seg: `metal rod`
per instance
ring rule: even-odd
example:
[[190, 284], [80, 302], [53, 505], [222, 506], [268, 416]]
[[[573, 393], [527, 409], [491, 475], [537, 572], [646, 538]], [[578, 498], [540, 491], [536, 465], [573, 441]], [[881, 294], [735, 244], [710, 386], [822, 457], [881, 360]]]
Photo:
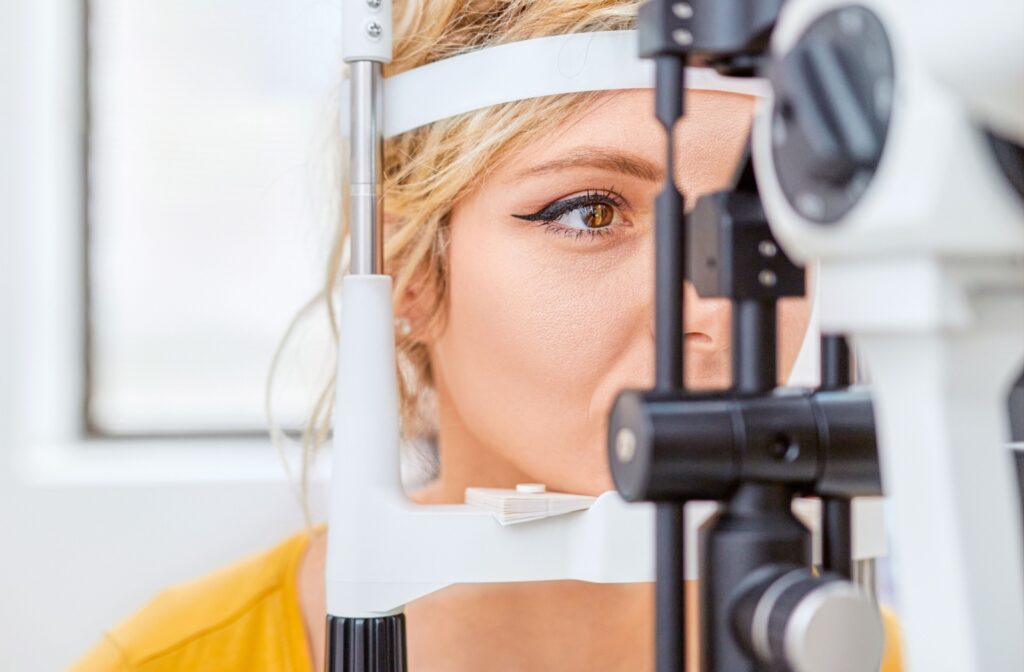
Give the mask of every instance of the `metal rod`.
[[739, 394], [760, 394], [775, 388], [777, 383], [776, 346], [776, 302], [739, 299], [733, 301], [732, 327], [733, 369], [732, 375], [734, 391]]
[[383, 218], [382, 195], [383, 171], [381, 118], [383, 110], [382, 81], [382, 65], [375, 61], [355, 61], [350, 63], [351, 75], [350, 189], [349, 211], [351, 239], [351, 258], [350, 273], [356, 275], [383, 274]]
[[[671, 392], [685, 389], [685, 356], [683, 323], [685, 307], [684, 298], [685, 258], [684, 198], [675, 185], [674, 174], [675, 156], [673, 134], [675, 124], [683, 114], [684, 70], [682, 57], [675, 55], [656, 57], [656, 115], [666, 132], [665, 184], [655, 203], [655, 339], [656, 391]], [[683, 672], [685, 663], [686, 609], [685, 596], [685, 502], [658, 503], [656, 518], [656, 672]]]
[[685, 663], [685, 557], [682, 552], [685, 547], [685, 505], [678, 503], [658, 503], [656, 510], [656, 594], [655, 598], [656, 618], [656, 672], [683, 672]]
[[852, 382], [851, 354], [846, 339], [839, 335], [822, 335], [820, 340], [821, 382], [820, 389], [833, 390], [849, 386]]
[[857, 584], [876, 604], [878, 600], [877, 575], [876, 561], [873, 557], [857, 560], [852, 563], [853, 571], [853, 579]]
[[[854, 579], [854, 565], [852, 557], [852, 517], [850, 500], [837, 498], [822, 498], [822, 565], [824, 569], [836, 572], [848, 579]], [[822, 335], [820, 340], [821, 390], [838, 390], [849, 386], [852, 382], [851, 354], [846, 339], [840, 335]]]
[[677, 391], [685, 388], [684, 373], [685, 359], [683, 321], [685, 308], [683, 288], [686, 260], [684, 217], [684, 198], [675, 185], [673, 171], [675, 156], [673, 133], [675, 123], [683, 114], [684, 67], [678, 56], [659, 56], [656, 61], [656, 115], [666, 131], [666, 162], [664, 188], [657, 196], [655, 204], [655, 285], [656, 301], [655, 312], [656, 350], [655, 354], [656, 374], [656, 389], [663, 391]]
[[851, 504], [850, 500], [835, 498], [825, 498], [821, 501], [823, 506], [822, 533], [822, 564], [825, 569], [838, 573], [848, 579], [853, 579], [852, 540], [852, 525]]

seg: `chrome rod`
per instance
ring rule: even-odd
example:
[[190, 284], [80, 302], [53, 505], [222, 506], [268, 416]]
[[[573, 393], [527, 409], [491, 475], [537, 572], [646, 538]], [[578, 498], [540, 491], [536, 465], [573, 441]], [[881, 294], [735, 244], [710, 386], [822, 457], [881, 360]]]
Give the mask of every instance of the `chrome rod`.
[[357, 275], [383, 274], [383, 195], [382, 118], [383, 108], [382, 66], [380, 62], [361, 60], [350, 63], [351, 72], [350, 193], [349, 215], [351, 228], [351, 260], [350, 273]]

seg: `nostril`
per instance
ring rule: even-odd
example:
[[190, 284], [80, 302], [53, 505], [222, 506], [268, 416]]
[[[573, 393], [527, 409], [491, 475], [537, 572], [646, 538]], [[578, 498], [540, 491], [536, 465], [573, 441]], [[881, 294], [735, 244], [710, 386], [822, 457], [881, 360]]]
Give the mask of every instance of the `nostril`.
[[699, 344], [710, 344], [713, 339], [708, 334], [701, 332], [686, 332], [685, 336], [687, 341]]

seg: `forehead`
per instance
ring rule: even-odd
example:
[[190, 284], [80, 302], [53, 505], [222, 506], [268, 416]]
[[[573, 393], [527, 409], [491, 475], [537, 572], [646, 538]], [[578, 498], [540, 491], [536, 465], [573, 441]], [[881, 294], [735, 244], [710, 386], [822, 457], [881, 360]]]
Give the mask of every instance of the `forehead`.
[[[505, 166], [510, 170], [518, 170], [556, 155], [563, 155], [582, 145], [601, 145], [638, 154], [658, 163], [664, 159], [664, 131], [654, 116], [654, 91], [647, 89], [637, 89], [602, 93], [583, 105], [553, 131], [522, 148]], [[748, 132], [756, 100], [751, 95], [695, 90], [688, 93], [686, 101], [687, 113], [675, 136], [675, 143], [693, 158], [707, 158], [726, 149], [730, 151], [744, 140]]]

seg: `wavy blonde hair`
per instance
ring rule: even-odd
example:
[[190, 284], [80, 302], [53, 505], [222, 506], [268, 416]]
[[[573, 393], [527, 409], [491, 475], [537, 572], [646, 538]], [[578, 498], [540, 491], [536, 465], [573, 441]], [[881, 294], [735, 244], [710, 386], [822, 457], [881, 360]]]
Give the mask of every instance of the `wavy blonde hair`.
[[[518, 148], [548, 132], [595, 99], [596, 93], [577, 93], [517, 101], [457, 115], [402, 134], [384, 142], [385, 271], [393, 276], [395, 301], [400, 311], [420, 316], [411, 334], [396, 330], [397, 367], [403, 440], [432, 439], [437, 432], [433, 415], [433, 375], [428, 348], [416, 335], [443, 328], [447, 297], [447, 231], [452, 208], [478, 185], [494, 167]], [[435, 61], [488, 46], [551, 35], [632, 28], [640, 0], [394, 0], [394, 48], [392, 62], [383, 69], [386, 77]], [[338, 177], [340, 185], [339, 217], [322, 290], [299, 312], [282, 341], [284, 346], [300, 318], [326, 306], [335, 340], [337, 336], [337, 289], [348, 268], [347, 174], [343, 160]], [[331, 422], [335, 381], [333, 375], [319, 394], [302, 432], [301, 502], [308, 521], [307, 487], [312, 456], [326, 439]], [[347, 157], [347, 144], [338, 137], [338, 157]]]

